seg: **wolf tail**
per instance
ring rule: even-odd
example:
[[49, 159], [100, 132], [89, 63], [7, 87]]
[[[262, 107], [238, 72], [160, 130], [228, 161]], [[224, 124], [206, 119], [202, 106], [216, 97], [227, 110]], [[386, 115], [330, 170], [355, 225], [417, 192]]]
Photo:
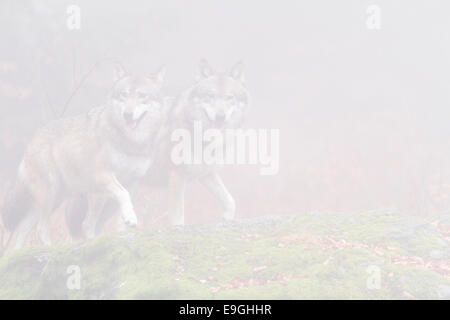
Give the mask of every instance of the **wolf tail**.
[[33, 199], [32, 195], [30, 191], [26, 186], [24, 182], [18, 179], [12, 184], [12, 186], [6, 194], [2, 210], [2, 217], [3, 223], [5, 227], [8, 231], [13, 232], [17, 227], [21, 221], [25, 218], [31, 207]]
[[82, 224], [87, 214], [88, 206], [88, 201], [86, 195], [80, 195], [75, 197], [68, 201], [65, 212], [66, 222], [68, 229], [70, 233], [73, 238], [79, 238], [83, 235]]

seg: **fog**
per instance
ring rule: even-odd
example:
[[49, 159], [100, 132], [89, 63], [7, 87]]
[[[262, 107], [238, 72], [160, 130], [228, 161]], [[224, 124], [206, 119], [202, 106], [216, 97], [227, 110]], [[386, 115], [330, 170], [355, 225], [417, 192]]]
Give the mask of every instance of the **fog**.
[[[205, 57], [217, 70], [227, 70], [240, 59], [245, 63], [245, 81], [253, 100], [244, 123], [245, 128], [280, 129], [280, 170], [276, 176], [260, 176], [256, 166], [233, 166], [225, 168], [224, 180], [235, 197], [238, 217], [300, 213], [393, 210], [410, 214], [431, 215], [448, 211], [450, 204], [449, 112], [450, 30], [448, 1], [375, 1], [381, 9], [381, 29], [372, 31], [366, 26], [367, 8], [374, 1], [285, 1], [279, 2], [233, 1], [22, 1], [2, 0], [0, 6], [0, 147], [1, 153], [0, 172], [3, 185], [14, 176], [25, 146], [38, 128], [51, 120], [82, 113], [104, 102], [113, 82], [113, 62], [119, 62], [132, 72], [153, 72], [163, 65], [167, 67], [164, 90], [168, 96], [176, 96], [194, 83], [200, 59]], [[189, 222], [213, 221], [221, 217], [214, 199], [198, 186], [189, 192], [187, 216]], [[67, 25], [69, 4], [80, 7], [80, 28], [70, 29]], [[199, 199], [205, 204], [199, 207]]]

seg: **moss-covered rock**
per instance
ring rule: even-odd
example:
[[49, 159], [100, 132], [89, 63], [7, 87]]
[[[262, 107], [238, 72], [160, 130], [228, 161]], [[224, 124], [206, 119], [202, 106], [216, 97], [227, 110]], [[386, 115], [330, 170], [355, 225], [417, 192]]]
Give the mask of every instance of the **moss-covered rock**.
[[[398, 299], [407, 298], [430, 299], [448, 299], [450, 288], [449, 238], [436, 225], [419, 218], [370, 212], [344, 215], [322, 214], [282, 217], [267, 217], [231, 224], [131, 231], [119, 234], [107, 234], [92, 240], [52, 247], [35, 247], [9, 253], [0, 259], [0, 299], [266, 299]], [[73, 275], [70, 270], [74, 265], [80, 272], [80, 288], [74, 288], [67, 284]], [[442, 217], [441, 221], [448, 221], [447, 217]]]

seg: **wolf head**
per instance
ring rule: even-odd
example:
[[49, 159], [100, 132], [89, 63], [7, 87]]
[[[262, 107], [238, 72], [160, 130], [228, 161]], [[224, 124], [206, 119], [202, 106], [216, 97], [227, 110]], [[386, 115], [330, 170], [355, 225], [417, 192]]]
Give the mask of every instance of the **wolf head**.
[[243, 65], [241, 62], [234, 65], [229, 72], [217, 72], [203, 59], [199, 65], [199, 76], [197, 82], [187, 93], [186, 99], [188, 107], [187, 114], [190, 121], [202, 121], [205, 127], [211, 127], [220, 129], [230, 127], [239, 126], [243, 118], [244, 112], [247, 107], [250, 103], [250, 96], [244, 84]]
[[164, 101], [161, 92], [166, 68], [162, 68], [155, 73], [144, 76], [139, 76], [128, 74], [119, 66], [116, 71], [116, 80], [112, 91], [110, 97], [111, 114], [114, 122], [123, 132], [127, 136], [136, 140], [146, 139], [154, 132], [158, 129], [164, 117]]

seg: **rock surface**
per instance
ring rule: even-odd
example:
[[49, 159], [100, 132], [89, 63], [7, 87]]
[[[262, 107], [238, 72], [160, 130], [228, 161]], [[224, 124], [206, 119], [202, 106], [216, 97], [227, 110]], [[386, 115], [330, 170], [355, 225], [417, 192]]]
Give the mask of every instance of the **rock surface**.
[[406, 216], [372, 212], [353, 214], [313, 214], [309, 215], [261, 218], [233, 223], [152, 230], [136, 230], [118, 234], [107, 234], [92, 240], [51, 247], [35, 247], [8, 253], [0, 259], [0, 299], [297, 299], [449, 299], [450, 276], [448, 216], [435, 218], [433, 222]]

